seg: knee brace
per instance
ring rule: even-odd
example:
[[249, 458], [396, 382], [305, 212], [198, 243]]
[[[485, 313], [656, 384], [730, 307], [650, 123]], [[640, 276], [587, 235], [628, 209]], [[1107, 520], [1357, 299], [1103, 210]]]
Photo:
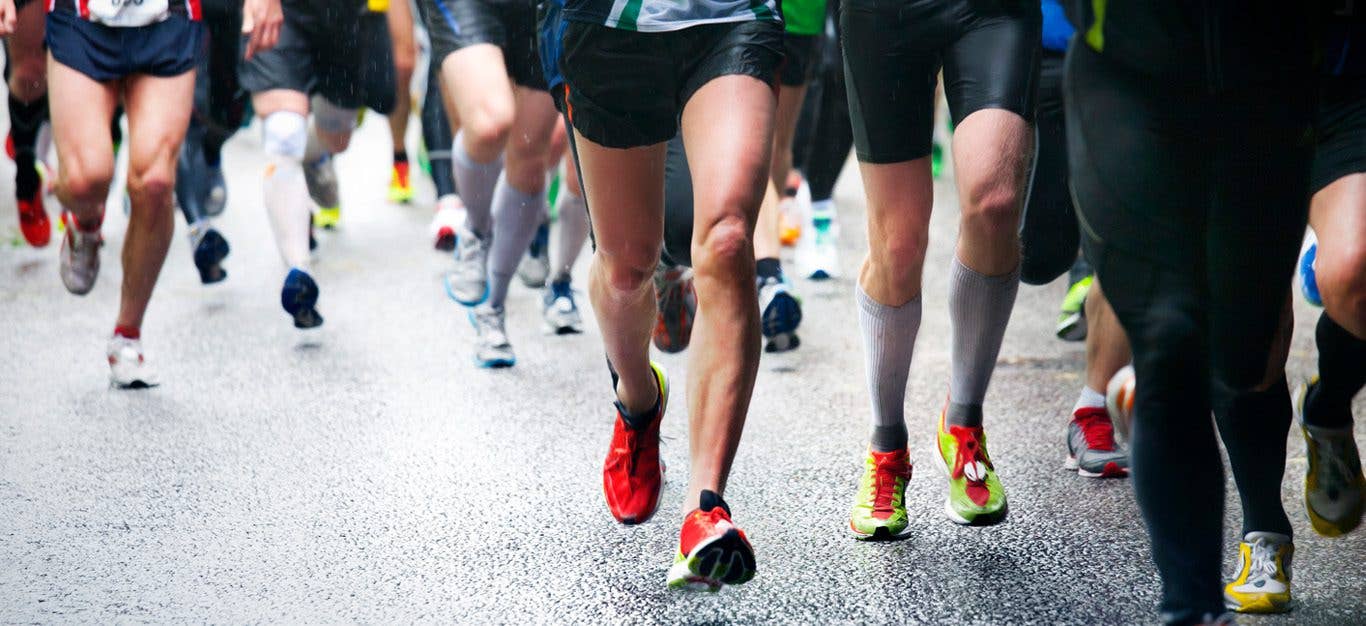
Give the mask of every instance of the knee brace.
[[266, 154], [272, 157], [286, 157], [297, 162], [302, 161], [307, 141], [307, 123], [304, 115], [290, 111], [277, 111], [266, 116], [263, 122], [263, 147]]

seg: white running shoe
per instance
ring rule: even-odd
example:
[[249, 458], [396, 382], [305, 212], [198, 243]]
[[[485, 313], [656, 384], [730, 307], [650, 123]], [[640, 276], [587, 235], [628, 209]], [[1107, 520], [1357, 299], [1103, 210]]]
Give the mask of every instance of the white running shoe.
[[448, 296], [460, 304], [467, 306], [474, 306], [483, 302], [488, 297], [487, 260], [489, 242], [488, 238], [483, 238], [462, 225], [457, 232], [454, 268], [445, 276], [445, 285]]
[[556, 280], [546, 287], [543, 296], [543, 309], [544, 329], [549, 334], [563, 335], [568, 334], [577, 334], [582, 332], [582, 319], [575, 300], [570, 280]]
[[514, 366], [516, 361], [515, 354], [505, 331], [505, 309], [482, 305], [469, 309], [469, 318], [477, 333], [475, 360], [478, 365], [485, 368], [504, 368]]
[[120, 335], [113, 335], [107, 345], [107, 357], [110, 368], [110, 380], [112, 386], [122, 389], [136, 389], [154, 387], [159, 384], [154, 372], [146, 362], [140, 341]]
[[433, 238], [435, 249], [447, 252], [455, 251], [457, 231], [464, 220], [465, 208], [458, 195], [451, 194], [438, 199], [436, 205], [436, 211], [430, 226], [430, 233]]
[[77, 228], [75, 219], [71, 212], [67, 211], [62, 214], [62, 221], [66, 226], [60, 252], [60, 277], [67, 290], [72, 294], [85, 295], [92, 290], [98, 276], [100, 265], [99, 250], [102, 245], [102, 235], [98, 227], [90, 232]]
[[809, 228], [803, 230], [803, 234], [796, 248], [796, 264], [801, 275], [812, 280], [821, 280], [837, 278], [841, 275], [838, 248], [839, 226], [836, 217], [833, 201], [828, 200], [812, 203], [811, 207]]

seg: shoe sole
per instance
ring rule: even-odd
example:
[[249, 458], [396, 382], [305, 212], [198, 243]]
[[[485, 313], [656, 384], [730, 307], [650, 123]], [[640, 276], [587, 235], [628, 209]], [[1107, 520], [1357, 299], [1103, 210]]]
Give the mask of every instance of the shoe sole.
[[[953, 509], [951, 496], [945, 496], [944, 511], [947, 517], [956, 524], [964, 526], [991, 526], [1001, 523], [1008, 516], [1008, 501], [1003, 498], [1001, 507], [997, 512], [977, 514], [971, 519], [963, 517]], [[933, 455], [937, 462], [935, 464], [943, 473], [946, 479], [949, 477], [949, 470], [936, 443], [936, 449]]]
[[110, 383], [111, 387], [121, 390], [135, 390], [150, 389], [159, 386], [159, 383], [136, 379], [127, 382], [111, 379]]
[[826, 270], [822, 269], [817, 269], [809, 273], [808, 279], [818, 281], [822, 281], [832, 279], [834, 276]]
[[871, 534], [861, 532], [855, 528], [851, 519], [849, 527], [850, 532], [854, 539], [866, 542], [886, 542], [903, 540], [907, 538], [912, 534], [909, 525], [904, 529], [894, 534], [888, 527], [879, 527]]
[[673, 589], [715, 592], [725, 585], [738, 585], [750, 581], [756, 573], [754, 556], [737, 529], [732, 528], [720, 535], [709, 539], [696, 546], [690, 555], [672, 565], [668, 571], [667, 585]]
[[1290, 612], [1294, 608], [1295, 602], [1293, 598], [1283, 603], [1266, 598], [1256, 599], [1245, 604], [1225, 592], [1225, 608], [1243, 614], [1278, 614]]
[[1113, 462], [1107, 462], [1100, 472], [1096, 472], [1084, 469], [1080, 467], [1076, 458], [1072, 456], [1069, 456], [1064, 459], [1063, 469], [1069, 471], [1076, 471], [1079, 476], [1090, 478], [1123, 478], [1128, 477], [1129, 473], [1128, 469], [1124, 468]]
[[315, 308], [319, 292], [315, 285], [304, 284], [294, 295], [290, 303], [282, 302], [283, 309], [292, 317], [294, 328], [302, 330], [308, 330], [320, 327], [325, 321]]
[[1087, 333], [1084, 316], [1081, 312], [1070, 314], [1065, 318], [1058, 322], [1055, 332], [1056, 336], [1060, 339], [1071, 342], [1077, 342], [1085, 340]]
[[796, 298], [789, 293], [784, 292], [776, 295], [764, 310], [762, 314], [762, 330], [764, 337], [771, 339], [782, 334], [792, 333], [799, 326], [802, 319], [802, 313], [800, 305]]
[[561, 325], [555, 325], [547, 322], [542, 324], [542, 331], [544, 335], [561, 336], [583, 334], [582, 324], [576, 325], [571, 324]]
[[801, 342], [798, 336], [792, 332], [780, 334], [768, 339], [765, 343], [765, 352], [770, 353], [780, 353], [794, 350], [800, 346]]

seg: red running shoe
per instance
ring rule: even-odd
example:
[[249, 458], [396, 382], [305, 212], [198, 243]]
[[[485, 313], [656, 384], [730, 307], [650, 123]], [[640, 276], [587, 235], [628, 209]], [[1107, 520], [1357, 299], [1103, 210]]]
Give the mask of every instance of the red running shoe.
[[50, 242], [52, 226], [44, 206], [41, 188], [34, 192], [30, 198], [18, 198], [17, 203], [20, 227], [25, 239], [32, 247], [39, 248], [44, 247]]
[[700, 497], [700, 507], [687, 515], [682, 526], [678, 551], [674, 563], [669, 569], [667, 581], [669, 587], [676, 589], [691, 589], [715, 592], [726, 584], [742, 584], [752, 579], [756, 572], [754, 551], [744, 532], [732, 523], [728, 507], [719, 495], [709, 490], [703, 490]]
[[603, 475], [603, 488], [608, 507], [614, 517], [623, 524], [632, 525], [647, 522], [657, 510], [662, 492], [664, 467], [659, 454], [660, 426], [668, 400], [668, 386], [666, 377], [661, 367], [651, 362], [651, 366], [659, 387], [659, 399], [657, 411], [644, 429], [637, 429], [627, 424], [618, 405], [611, 445], [604, 464]]

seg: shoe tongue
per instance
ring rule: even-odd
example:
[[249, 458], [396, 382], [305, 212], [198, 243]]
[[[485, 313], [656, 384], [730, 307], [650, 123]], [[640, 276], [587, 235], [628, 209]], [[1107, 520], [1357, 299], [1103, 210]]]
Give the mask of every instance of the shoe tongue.
[[719, 507], [729, 516], [730, 511], [728, 506], [721, 497], [721, 496], [710, 490], [703, 490], [700, 495], [700, 500], [699, 510], [707, 512]]
[[1282, 544], [1290, 542], [1290, 537], [1286, 535], [1278, 533], [1259, 531], [1254, 531], [1246, 534], [1244, 538], [1245, 543], [1253, 544], [1260, 540], [1264, 539], [1271, 543]]

